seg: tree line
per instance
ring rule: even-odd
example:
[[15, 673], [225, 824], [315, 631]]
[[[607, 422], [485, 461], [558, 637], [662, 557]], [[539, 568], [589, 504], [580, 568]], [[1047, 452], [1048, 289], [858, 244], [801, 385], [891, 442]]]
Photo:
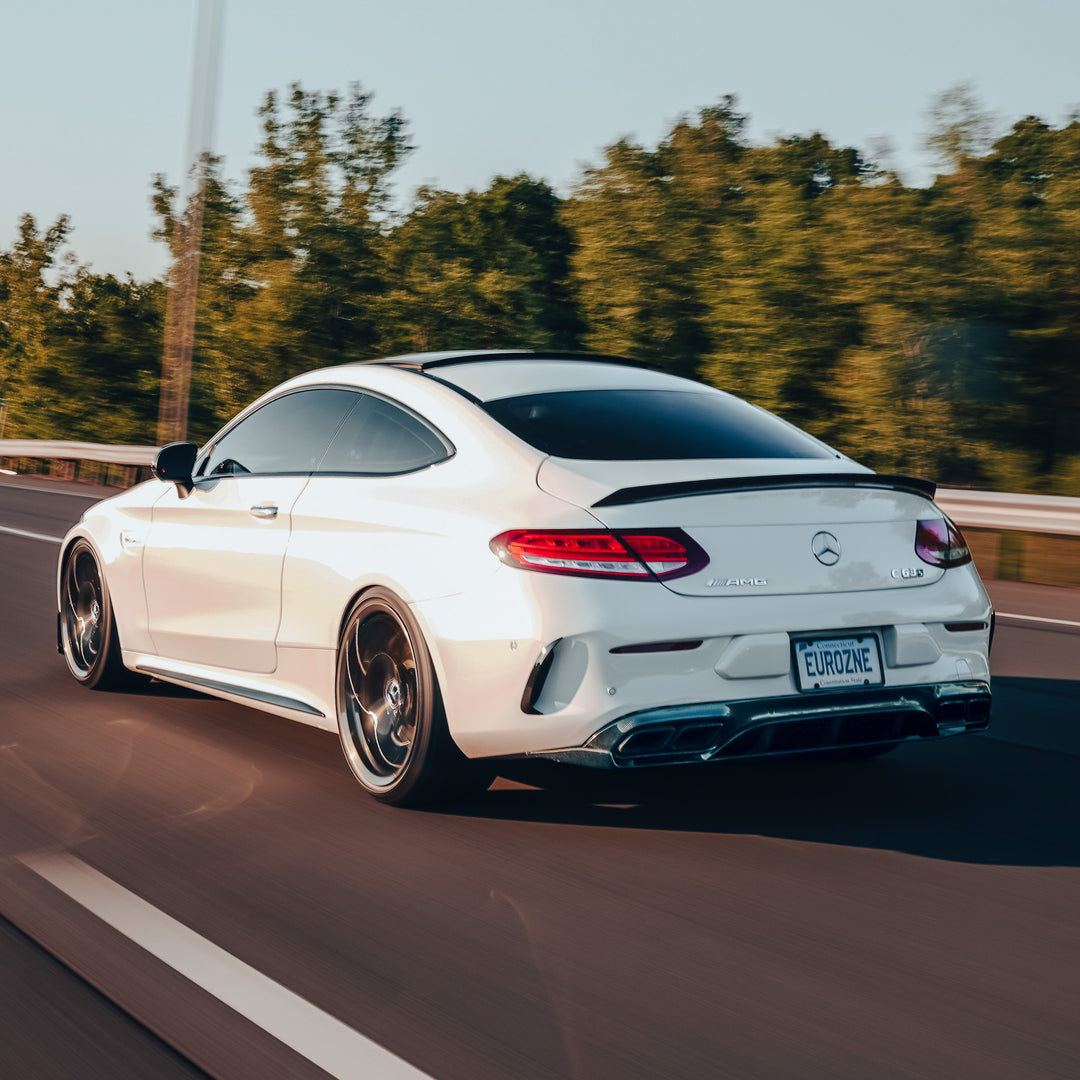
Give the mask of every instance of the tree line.
[[[485, 190], [460, 193], [421, 187], [407, 212], [394, 212], [389, 190], [394, 171], [413, 148], [400, 114], [376, 115], [367, 92], [324, 93], [296, 87], [267, 95], [259, 110], [263, 140], [245, 182], [230, 180], [213, 160], [207, 180], [190, 419], [191, 438], [205, 439], [236, 410], [279, 381], [310, 368], [397, 352], [468, 347], [558, 348], [621, 354], [730, 390], [783, 415], [874, 468], [927, 475], [941, 482], [1007, 490], [1080, 492], [1080, 117], [1056, 127], [1030, 115], [997, 134], [963, 86], [936, 98], [929, 144], [941, 162], [932, 186], [906, 186], [895, 172], [815, 133], [754, 143], [732, 96], [678, 120], [654, 147], [624, 138], [607, 147], [565, 198], [528, 174], [495, 178]], [[5, 436], [152, 443], [155, 437], [168, 279], [143, 281], [94, 273], [66, 253], [71, 224], [64, 216], [45, 229], [25, 214], [12, 247], [0, 252], [0, 395], [9, 403]], [[177, 254], [189, 208], [180, 206], [176, 188], [158, 176], [152, 192], [157, 238]]]

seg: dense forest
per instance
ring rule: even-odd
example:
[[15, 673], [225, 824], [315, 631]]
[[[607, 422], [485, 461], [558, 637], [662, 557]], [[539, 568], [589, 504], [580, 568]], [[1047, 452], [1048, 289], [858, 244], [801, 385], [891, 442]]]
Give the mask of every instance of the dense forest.
[[[619, 353], [730, 390], [779, 413], [875, 468], [908, 472], [975, 487], [1080, 494], [1080, 116], [1057, 128], [1033, 116], [994, 133], [966, 87], [936, 99], [928, 141], [940, 169], [931, 187], [907, 187], [895, 173], [815, 133], [753, 143], [733, 97], [679, 120], [655, 147], [623, 139], [609, 146], [565, 198], [531, 176], [496, 177], [484, 191], [418, 190], [408, 211], [393, 210], [389, 184], [412, 146], [400, 115], [377, 116], [359, 86], [340, 96], [293, 87], [285, 95], [269, 94], [259, 110], [263, 141], [245, 183], [230, 180], [214, 160], [207, 185], [190, 419], [191, 438], [204, 439], [234, 411], [283, 378], [314, 367], [402, 351], [503, 345]], [[147, 443], [155, 442], [168, 280], [138, 281], [93, 273], [68, 253], [69, 220], [43, 227], [27, 214], [11, 247], [0, 252], [0, 394], [9, 405], [5, 436]], [[177, 253], [191, 211], [179, 206], [176, 188], [158, 176], [152, 188], [157, 237]]]

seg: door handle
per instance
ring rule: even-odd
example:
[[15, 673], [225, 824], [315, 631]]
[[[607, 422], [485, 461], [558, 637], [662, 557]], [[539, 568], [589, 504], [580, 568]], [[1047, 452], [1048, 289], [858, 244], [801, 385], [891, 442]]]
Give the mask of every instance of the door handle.
[[257, 518], [266, 519], [271, 519], [277, 516], [278, 508], [275, 504], [264, 503], [255, 505], [250, 508], [251, 515]]

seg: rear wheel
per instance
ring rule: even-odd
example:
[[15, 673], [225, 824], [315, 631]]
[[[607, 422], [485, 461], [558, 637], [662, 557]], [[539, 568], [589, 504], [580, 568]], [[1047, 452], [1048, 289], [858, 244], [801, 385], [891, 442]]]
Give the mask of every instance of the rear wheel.
[[76, 680], [88, 688], [111, 689], [129, 684], [132, 674], [123, 666], [111, 603], [95, 552], [86, 540], [77, 540], [65, 558], [60, 578], [60, 634], [62, 651], [69, 671]]
[[404, 806], [428, 804], [487, 787], [494, 775], [486, 766], [466, 760], [450, 738], [430, 657], [420, 630], [406, 605], [386, 589], [374, 589], [360, 598], [347, 616], [340, 643], [337, 667], [337, 705], [339, 733], [344, 754], [355, 777], [371, 795], [383, 802]]

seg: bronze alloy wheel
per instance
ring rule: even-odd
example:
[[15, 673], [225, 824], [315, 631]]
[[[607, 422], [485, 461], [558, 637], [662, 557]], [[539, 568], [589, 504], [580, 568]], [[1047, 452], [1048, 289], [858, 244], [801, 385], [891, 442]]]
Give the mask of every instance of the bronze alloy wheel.
[[91, 688], [112, 688], [126, 683], [130, 676], [122, 663], [110, 598], [101, 573], [96, 554], [88, 541], [80, 539], [74, 543], [66, 555], [60, 579], [60, 632], [62, 652], [70, 672], [77, 681]]
[[449, 737], [430, 656], [420, 631], [406, 605], [386, 589], [372, 589], [357, 601], [346, 618], [339, 648], [336, 689], [339, 733], [346, 760], [361, 785], [376, 798], [399, 806], [433, 802], [463, 790], [469, 780], [491, 779], [491, 772], [466, 760]]

